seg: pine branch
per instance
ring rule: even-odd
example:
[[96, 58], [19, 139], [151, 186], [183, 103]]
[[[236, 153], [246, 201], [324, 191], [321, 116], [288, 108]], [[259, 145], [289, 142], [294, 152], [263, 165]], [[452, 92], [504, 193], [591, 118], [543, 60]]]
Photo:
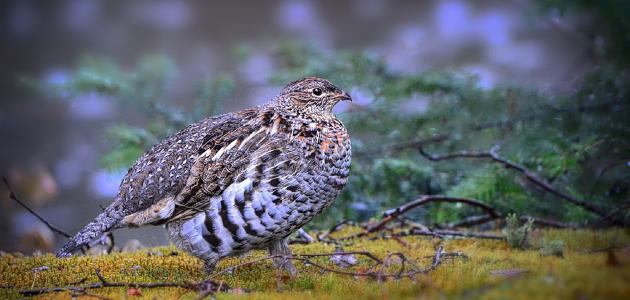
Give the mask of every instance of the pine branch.
[[471, 152], [465, 151], [442, 155], [432, 155], [424, 151], [423, 147], [417, 147], [420, 154], [431, 161], [440, 161], [460, 158], [483, 159], [489, 159], [494, 162], [504, 165], [506, 168], [514, 170], [524, 175], [527, 180], [546, 191], [568, 202], [581, 207], [588, 211], [603, 217], [607, 214], [600, 208], [591, 203], [576, 198], [555, 188], [547, 181], [540, 176], [534, 173], [525, 167], [503, 158], [498, 155], [498, 146], [494, 146], [490, 151], [484, 152]]

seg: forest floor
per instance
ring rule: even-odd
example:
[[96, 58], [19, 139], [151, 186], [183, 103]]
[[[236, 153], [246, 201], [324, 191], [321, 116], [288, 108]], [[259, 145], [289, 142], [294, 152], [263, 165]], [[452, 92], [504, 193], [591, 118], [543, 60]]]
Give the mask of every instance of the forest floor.
[[[379, 280], [371, 276], [355, 276], [323, 271], [312, 264], [294, 261], [299, 273], [293, 278], [284, 272], [275, 271], [270, 260], [264, 260], [212, 278], [214, 282], [229, 290], [211, 295], [219, 299], [433, 299], [630, 299], [630, 230], [624, 229], [604, 230], [539, 230], [531, 233], [531, 247], [527, 250], [511, 249], [505, 241], [473, 239], [441, 239], [429, 237], [409, 236], [396, 239], [372, 239], [368, 236], [354, 240], [343, 248], [347, 251], [368, 251], [383, 260], [389, 253], [400, 252], [408, 259], [407, 270], [411, 270], [411, 260], [421, 268], [431, 265], [437, 249], [442, 246], [446, 253], [460, 253], [466, 256], [444, 256], [436, 268], [424, 274], [398, 279], [390, 277]], [[57, 259], [51, 254], [32, 257], [19, 254], [3, 254], [0, 258], [0, 298], [23, 298], [19, 291], [56, 287], [97, 285], [102, 282], [97, 276], [96, 269], [108, 283], [176, 283], [197, 282], [205, 279], [201, 261], [170, 246], [142, 249], [132, 253], [117, 253], [95, 256], [76, 256], [65, 259]], [[139, 288], [117, 287], [75, 289], [36, 295], [37, 298], [70, 298], [74, 296], [85, 298], [191, 299], [199, 296], [199, 291], [177, 287]], [[329, 256], [317, 257], [308, 260], [328, 268], [360, 274], [369, 273], [371, 262], [367, 257], [356, 255], [357, 263], [347, 268], [334, 264]], [[333, 245], [317, 242], [312, 244], [291, 246], [295, 254], [330, 253], [336, 251]], [[217, 272], [235, 265], [267, 256], [266, 251], [254, 251], [244, 257], [225, 259], [218, 264]], [[383, 269], [382, 274], [395, 274], [404, 260], [397, 256], [390, 256]], [[348, 227], [332, 235], [339, 237], [361, 230], [356, 227]]]

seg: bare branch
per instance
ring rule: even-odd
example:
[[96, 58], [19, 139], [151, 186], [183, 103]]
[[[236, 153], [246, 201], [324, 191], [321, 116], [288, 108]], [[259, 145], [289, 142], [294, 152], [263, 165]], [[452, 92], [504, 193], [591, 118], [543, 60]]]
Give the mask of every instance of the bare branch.
[[425, 230], [418, 228], [412, 228], [407, 231], [395, 234], [399, 236], [418, 235], [431, 236], [441, 238], [449, 236], [454, 237], [476, 238], [483, 239], [503, 240], [506, 238], [501, 235], [492, 234], [480, 232], [471, 232], [451, 230]]
[[[461, 227], [468, 227], [482, 224], [499, 219], [505, 218], [502, 216], [493, 217], [488, 215], [473, 215], [458, 221], [450, 223], [442, 224], [435, 226], [438, 228], [442, 228], [451, 229]], [[577, 224], [567, 223], [547, 218], [543, 218], [525, 215], [518, 218], [522, 221], [526, 221], [530, 219], [536, 224], [542, 226], [558, 228], [576, 228], [579, 226]]]
[[346, 220], [341, 220], [330, 228], [329, 230], [324, 233], [320, 234], [317, 235], [317, 239], [320, 241], [327, 241], [329, 236], [333, 233], [340, 230], [345, 226], [349, 224], [352, 224], [352, 221]]
[[485, 214], [483, 215], [475, 215], [467, 217], [462, 220], [457, 221], [452, 223], [440, 224], [435, 227], [440, 228], [444, 228], [451, 229], [461, 227], [467, 227], [484, 224], [489, 222], [500, 218], [500, 216], [495, 217]]
[[67, 238], [71, 238], [71, 235], [60, 229], [56, 227], [51, 224], [41, 216], [28, 206], [17, 197], [14, 191], [5, 177], [2, 177], [2, 179], [7, 188], [9, 192], [9, 198], [13, 200], [28, 211], [34, 216], [47, 226], [50, 230]]
[[454, 153], [443, 155], [432, 155], [424, 151], [423, 147], [417, 147], [420, 154], [431, 161], [437, 161], [448, 160], [458, 158], [492, 158], [489, 152], [473, 152], [465, 151]]
[[626, 203], [618, 208], [603, 216], [594, 226], [597, 227], [606, 222], [610, 221], [612, 217], [630, 208], [630, 203]]
[[497, 163], [504, 165], [506, 168], [514, 170], [524, 175], [527, 180], [546, 191], [566, 201], [583, 208], [588, 211], [604, 217], [605, 213], [603, 210], [591, 203], [578, 199], [555, 188], [548, 182], [544, 179], [523, 166], [502, 158], [497, 153], [498, 147], [494, 146], [489, 152], [468, 152], [466, 151], [457, 153], [442, 155], [432, 155], [424, 151], [422, 147], [417, 148], [421, 155], [432, 161], [446, 160], [460, 158], [489, 159]]
[[495, 218], [500, 215], [490, 206], [482, 202], [472, 199], [439, 195], [425, 195], [421, 197], [397, 208], [389, 210], [384, 213], [384, 218], [377, 224], [367, 229], [367, 233], [375, 232], [383, 228], [385, 225], [398, 217], [415, 208], [429, 203], [436, 202], [459, 203], [466, 204], [472, 206], [478, 207], [485, 211], [490, 216]]
[[527, 215], [522, 215], [524, 216], [519, 217], [520, 220], [525, 222], [531, 219], [534, 223], [538, 225], [550, 227], [559, 228], [573, 229], [578, 228], [578, 225], [570, 223], [561, 222], [553, 219], [536, 217]]

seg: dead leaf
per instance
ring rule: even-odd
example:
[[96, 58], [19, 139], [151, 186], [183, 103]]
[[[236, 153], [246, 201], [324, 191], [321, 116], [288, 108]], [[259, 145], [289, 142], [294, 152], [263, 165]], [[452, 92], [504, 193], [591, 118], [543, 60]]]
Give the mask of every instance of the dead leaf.
[[127, 291], [127, 296], [141, 296], [142, 294], [140, 289], [138, 288], [129, 288]]
[[286, 274], [282, 274], [280, 277], [281, 282], [284, 283], [289, 283], [287, 282], [291, 281], [292, 277], [290, 275]]

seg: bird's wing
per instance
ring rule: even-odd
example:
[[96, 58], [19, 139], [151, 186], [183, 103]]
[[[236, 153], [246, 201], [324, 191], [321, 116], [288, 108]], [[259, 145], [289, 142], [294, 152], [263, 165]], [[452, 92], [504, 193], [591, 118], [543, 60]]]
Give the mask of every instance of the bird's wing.
[[[287, 141], [287, 132], [281, 132], [285, 126], [279, 116], [252, 109], [218, 117], [207, 121], [206, 125], [194, 124], [171, 137], [153, 148], [137, 162], [121, 185], [121, 193], [129, 199], [124, 207], [128, 209], [120, 226], [139, 226], [147, 224], [160, 224], [178, 219], [185, 219], [207, 209], [212, 197], [222, 195], [230, 185], [247, 182], [253, 186], [263, 185], [265, 195], [278, 192], [280, 181], [285, 186], [292, 183], [288, 177], [295, 173], [299, 165], [300, 149], [295, 148]], [[281, 195], [275, 195], [273, 199], [279, 199]]]
[[190, 217], [198, 212], [207, 210], [212, 199], [219, 199], [223, 196], [232, 198], [245, 194], [260, 191], [275, 199], [284, 199], [281, 194], [287, 190], [279, 191], [289, 183], [291, 176], [297, 172], [301, 165], [299, 161], [301, 150], [293, 146], [289, 141], [285, 132], [278, 132], [279, 123], [275, 121], [273, 117], [267, 120], [263, 117], [244, 124], [238, 129], [221, 136], [209, 136], [199, 150], [199, 155], [193, 165], [185, 186], [175, 199], [175, 210], [168, 221]]
[[[168, 211], [172, 211], [172, 200], [185, 187], [192, 168], [200, 154], [199, 150], [208, 140], [227, 135], [238, 129], [244, 121], [244, 114], [230, 113], [206, 119], [190, 125], [154, 146], [139, 158], [129, 170], [121, 183], [116, 201], [112, 204], [123, 208], [123, 213], [126, 217], [121, 225], [143, 225], [147, 223], [152, 223], [153, 219], [161, 217], [154, 214], [168, 215]], [[152, 211], [159, 210], [153, 214], [147, 214], [150, 207]]]

